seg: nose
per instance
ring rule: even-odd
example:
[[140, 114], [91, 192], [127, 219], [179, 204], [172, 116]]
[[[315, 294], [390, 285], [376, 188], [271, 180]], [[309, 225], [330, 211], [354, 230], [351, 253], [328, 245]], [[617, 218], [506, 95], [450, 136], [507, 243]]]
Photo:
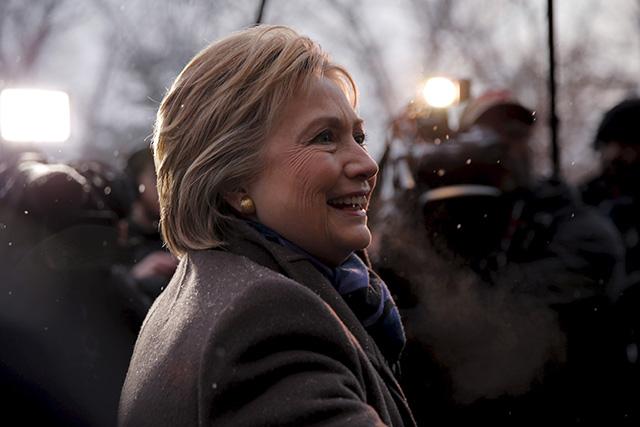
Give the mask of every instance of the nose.
[[348, 178], [353, 179], [362, 179], [367, 180], [377, 175], [378, 171], [378, 167], [377, 163], [363, 147], [353, 142], [349, 151], [350, 153], [345, 166], [345, 173]]

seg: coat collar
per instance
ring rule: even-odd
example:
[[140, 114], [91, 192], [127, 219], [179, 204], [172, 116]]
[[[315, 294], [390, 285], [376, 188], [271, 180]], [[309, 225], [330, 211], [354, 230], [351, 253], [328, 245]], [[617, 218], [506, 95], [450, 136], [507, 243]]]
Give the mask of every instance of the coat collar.
[[[344, 300], [327, 279], [308, 259], [305, 255], [293, 251], [283, 246], [265, 239], [259, 232], [243, 221], [238, 220], [234, 224], [234, 233], [227, 240], [224, 250], [244, 256], [265, 267], [278, 272], [310, 289], [332, 308], [348, 329], [355, 337], [380, 375], [394, 392], [404, 401], [406, 401], [395, 377], [386, 362], [381, 352], [362, 324]], [[369, 264], [365, 254], [365, 263]]]

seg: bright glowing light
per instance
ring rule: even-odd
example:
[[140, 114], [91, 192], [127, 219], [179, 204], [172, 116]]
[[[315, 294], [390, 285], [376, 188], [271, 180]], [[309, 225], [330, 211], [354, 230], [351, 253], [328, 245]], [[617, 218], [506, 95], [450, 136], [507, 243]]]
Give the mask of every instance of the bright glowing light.
[[442, 77], [434, 77], [427, 80], [422, 90], [422, 94], [427, 104], [436, 108], [445, 108], [450, 106], [457, 102], [459, 98], [459, 88], [458, 84], [450, 79]]
[[8, 141], [23, 142], [62, 142], [68, 139], [70, 135], [70, 108], [68, 95], [61, 91], [34, 89], [5, 89], [0, 94], [0, 129], [2, 138]]

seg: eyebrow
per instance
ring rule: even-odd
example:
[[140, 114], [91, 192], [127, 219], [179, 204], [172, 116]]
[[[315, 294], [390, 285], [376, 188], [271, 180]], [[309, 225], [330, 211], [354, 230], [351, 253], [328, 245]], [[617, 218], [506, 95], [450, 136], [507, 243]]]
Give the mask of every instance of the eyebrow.
[[[340, 118], [336, 116], [322, 116], [314, 119], [305, 126], [299, 133], [299, 138], [305, 135], [313, 129], [322, 125], [327, 125], [334, 128], [344, 128], [344, 121]], [[352, 123], [352, 127], [362, 127], [364, 122], [363, 118], [357, 117]]]

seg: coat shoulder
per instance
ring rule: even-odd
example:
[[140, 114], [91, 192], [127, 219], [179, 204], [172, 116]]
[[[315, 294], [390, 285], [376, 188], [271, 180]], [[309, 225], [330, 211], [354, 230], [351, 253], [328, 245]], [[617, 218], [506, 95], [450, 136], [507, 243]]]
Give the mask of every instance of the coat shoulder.
[[[201, 302], [205, 304], [209, 304], [219, 300], [229, 304], [243, 300], [258, 298], [264, 293], [274, 298], [285, 293], [302, 293], [315, 298], [320, 298], [304, 285], [274, 270], [261, 265], [246, 256], [222, 251], [200, 251], [189, 254], [185, 267], [185, 273], [180, 282], [184, 291], [197, 293]], [[205, 298], [200, 294], [204, 293]]]

